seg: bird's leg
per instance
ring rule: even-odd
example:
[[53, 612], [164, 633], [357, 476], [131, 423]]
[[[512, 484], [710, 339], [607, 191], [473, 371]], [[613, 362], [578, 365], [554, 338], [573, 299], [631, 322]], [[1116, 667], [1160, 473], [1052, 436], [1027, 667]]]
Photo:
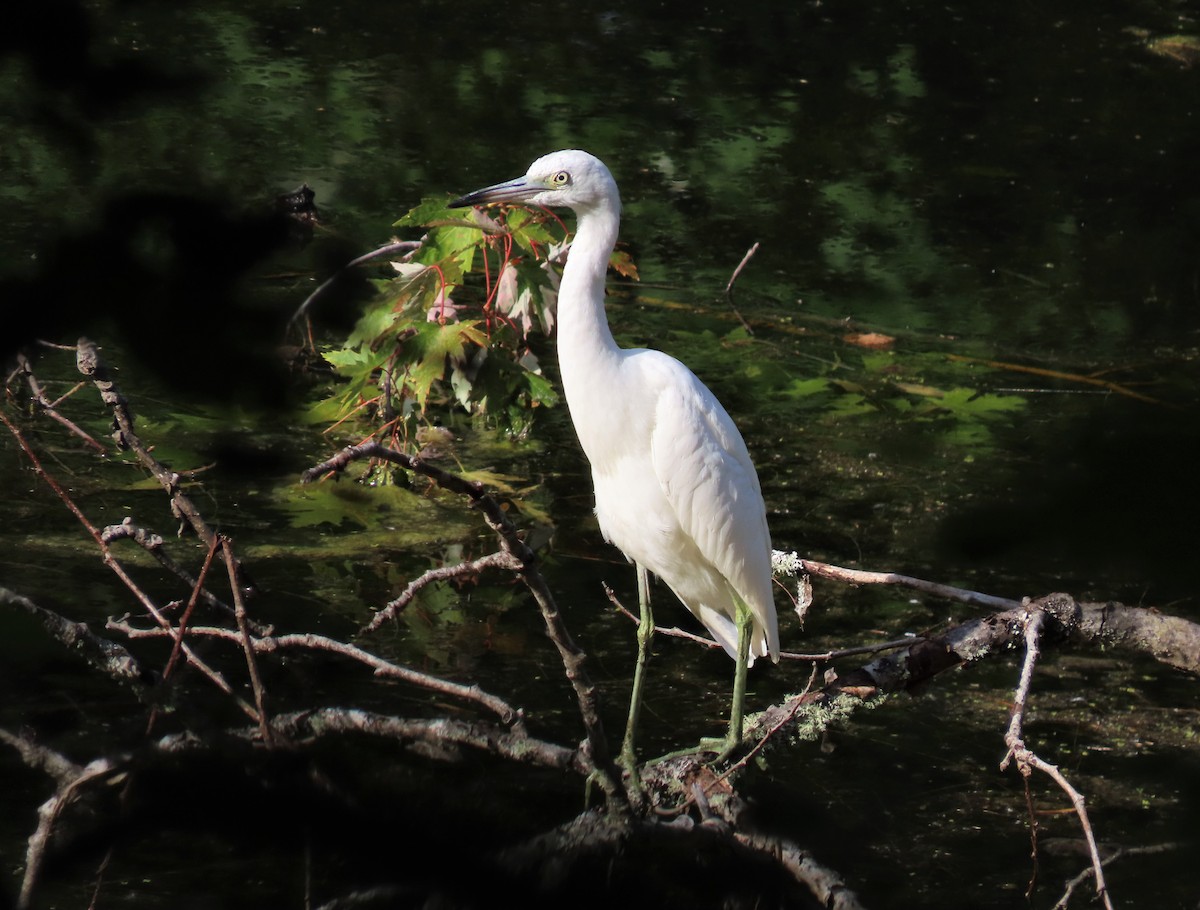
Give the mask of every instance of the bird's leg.
[[717, 760], [724, 761], [736, 750], [742, 739], [744, 710], [744, 700], [747, 682], [750, 642], [753, 626], [753, 617], [748, 606], [735, 593], [734, 598], [736, 605], [736, 624], [738, 631], [738, 645], [733, 694], [728, 731], [724, 746]]
[[620, 764], [627, 770], [636, 789], [641, 791], [641, 784], [634, 745], [635, 735], [641, 708], [641, 701], [645, 672], [650, 654], [650, 645], [654, 632], [654, 623], [650, 602], [650, 596], [647, 571], [638, 563], [637, 571], [640, 620], [637, 632], [638, 654], [626, 729], [619, 760]]

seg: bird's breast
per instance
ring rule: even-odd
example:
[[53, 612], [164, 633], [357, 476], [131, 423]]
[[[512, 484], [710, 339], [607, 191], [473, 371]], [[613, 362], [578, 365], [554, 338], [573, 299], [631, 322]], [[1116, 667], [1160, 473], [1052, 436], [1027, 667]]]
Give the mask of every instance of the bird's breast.
[[581, 446], [593, 468], [609, 472], [618, 471], [618, 461], [648, 459], [655, 418], [657, 394], [629, 364], [628, 351], [617, 351], [615, 356], [574, 357], [559, 360], [566, 402]]

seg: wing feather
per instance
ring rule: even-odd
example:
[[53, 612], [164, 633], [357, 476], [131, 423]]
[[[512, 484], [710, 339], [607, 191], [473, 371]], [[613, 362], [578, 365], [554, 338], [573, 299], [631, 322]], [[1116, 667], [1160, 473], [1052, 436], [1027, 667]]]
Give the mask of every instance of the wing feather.
[[[669, 359], [671, 376], [660, 384], [651, 443], [651, 459], [656, 476], [686, 535], [690, 536], [703, 559], [712, 565], [751, 609], [760, 635], [755, 635], [755, 654], [770, 653], [774, 660], [778, 652], [778, 630], [771, 589], [770, 539], [759, 481], [739, 430], [713, 394], [683, 365]], [[733, 619], [732, 603], [704, 605], [720, 609]], [[699, 605], [687, 604], [696, 613]], [[666, 367], [666, 359], [655, 366]]]

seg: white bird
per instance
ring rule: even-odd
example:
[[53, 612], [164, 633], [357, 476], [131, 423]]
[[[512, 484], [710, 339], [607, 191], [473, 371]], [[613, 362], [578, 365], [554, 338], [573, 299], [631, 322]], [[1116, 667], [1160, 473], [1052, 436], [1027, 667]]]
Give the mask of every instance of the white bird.
[[618, 235], [621, 207], [618, 186], [604, 163], [582, 150], [561, 150], [537, 159], [523, 177], [476, 191], [451, 202], [451, 208], [504, 202], [574, 210], [578, 222], [558, 294], [558, 355], [565, 396], [580, 443], [591, 465], [598, 522], [603, 535], [637, 565], [642, 620], [638, 630], [639, 656], [621, 762], [637, 777], [633, 741], [653, 623], [646, 572], [663, 580], [737, 662], [729, 731], [722, 754], [729, 754], [741, 739], [746, 667], [763, 655], [779, 660], [778, 622], [772, 594], [771, 544], [759, 482], [741, 434], [713, 393], [681, 362], [657, 350], [619, 348], [611, 333], [604, 307], [606, 269]]

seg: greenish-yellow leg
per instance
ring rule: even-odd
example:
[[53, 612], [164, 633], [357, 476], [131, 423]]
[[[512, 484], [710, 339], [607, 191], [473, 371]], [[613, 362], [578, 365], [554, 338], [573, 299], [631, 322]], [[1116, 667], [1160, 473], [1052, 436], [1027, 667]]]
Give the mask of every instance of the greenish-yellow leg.
[[640, 613], [640, 621], [637, 633], [638, 655], [626, 729], [620, 755], [620, 763], [629, 773], [635, 785], [640, 789], [640, 776], [637, 769], [637, 761], [634, 743], [641, 707], [641, 701], [646, 668], [649, 660], [651, 642], [654, 632], [654, 622], [651, 607], [647, 572], [641, 565], [637, 565], [638, 590]]
[[742, 738], [745, 694], [747, 682], [750, 641], [753, 624], [753, 618], [749, 609], [741, 599], [735, 595], [737, 606], [736, 624], [738, 631], [738, 649], [735, 672], [733, 696], [728, 731], [723, 748], [720, 753], [717, 760], [722, 761], [728, 758], [737, 748]]

